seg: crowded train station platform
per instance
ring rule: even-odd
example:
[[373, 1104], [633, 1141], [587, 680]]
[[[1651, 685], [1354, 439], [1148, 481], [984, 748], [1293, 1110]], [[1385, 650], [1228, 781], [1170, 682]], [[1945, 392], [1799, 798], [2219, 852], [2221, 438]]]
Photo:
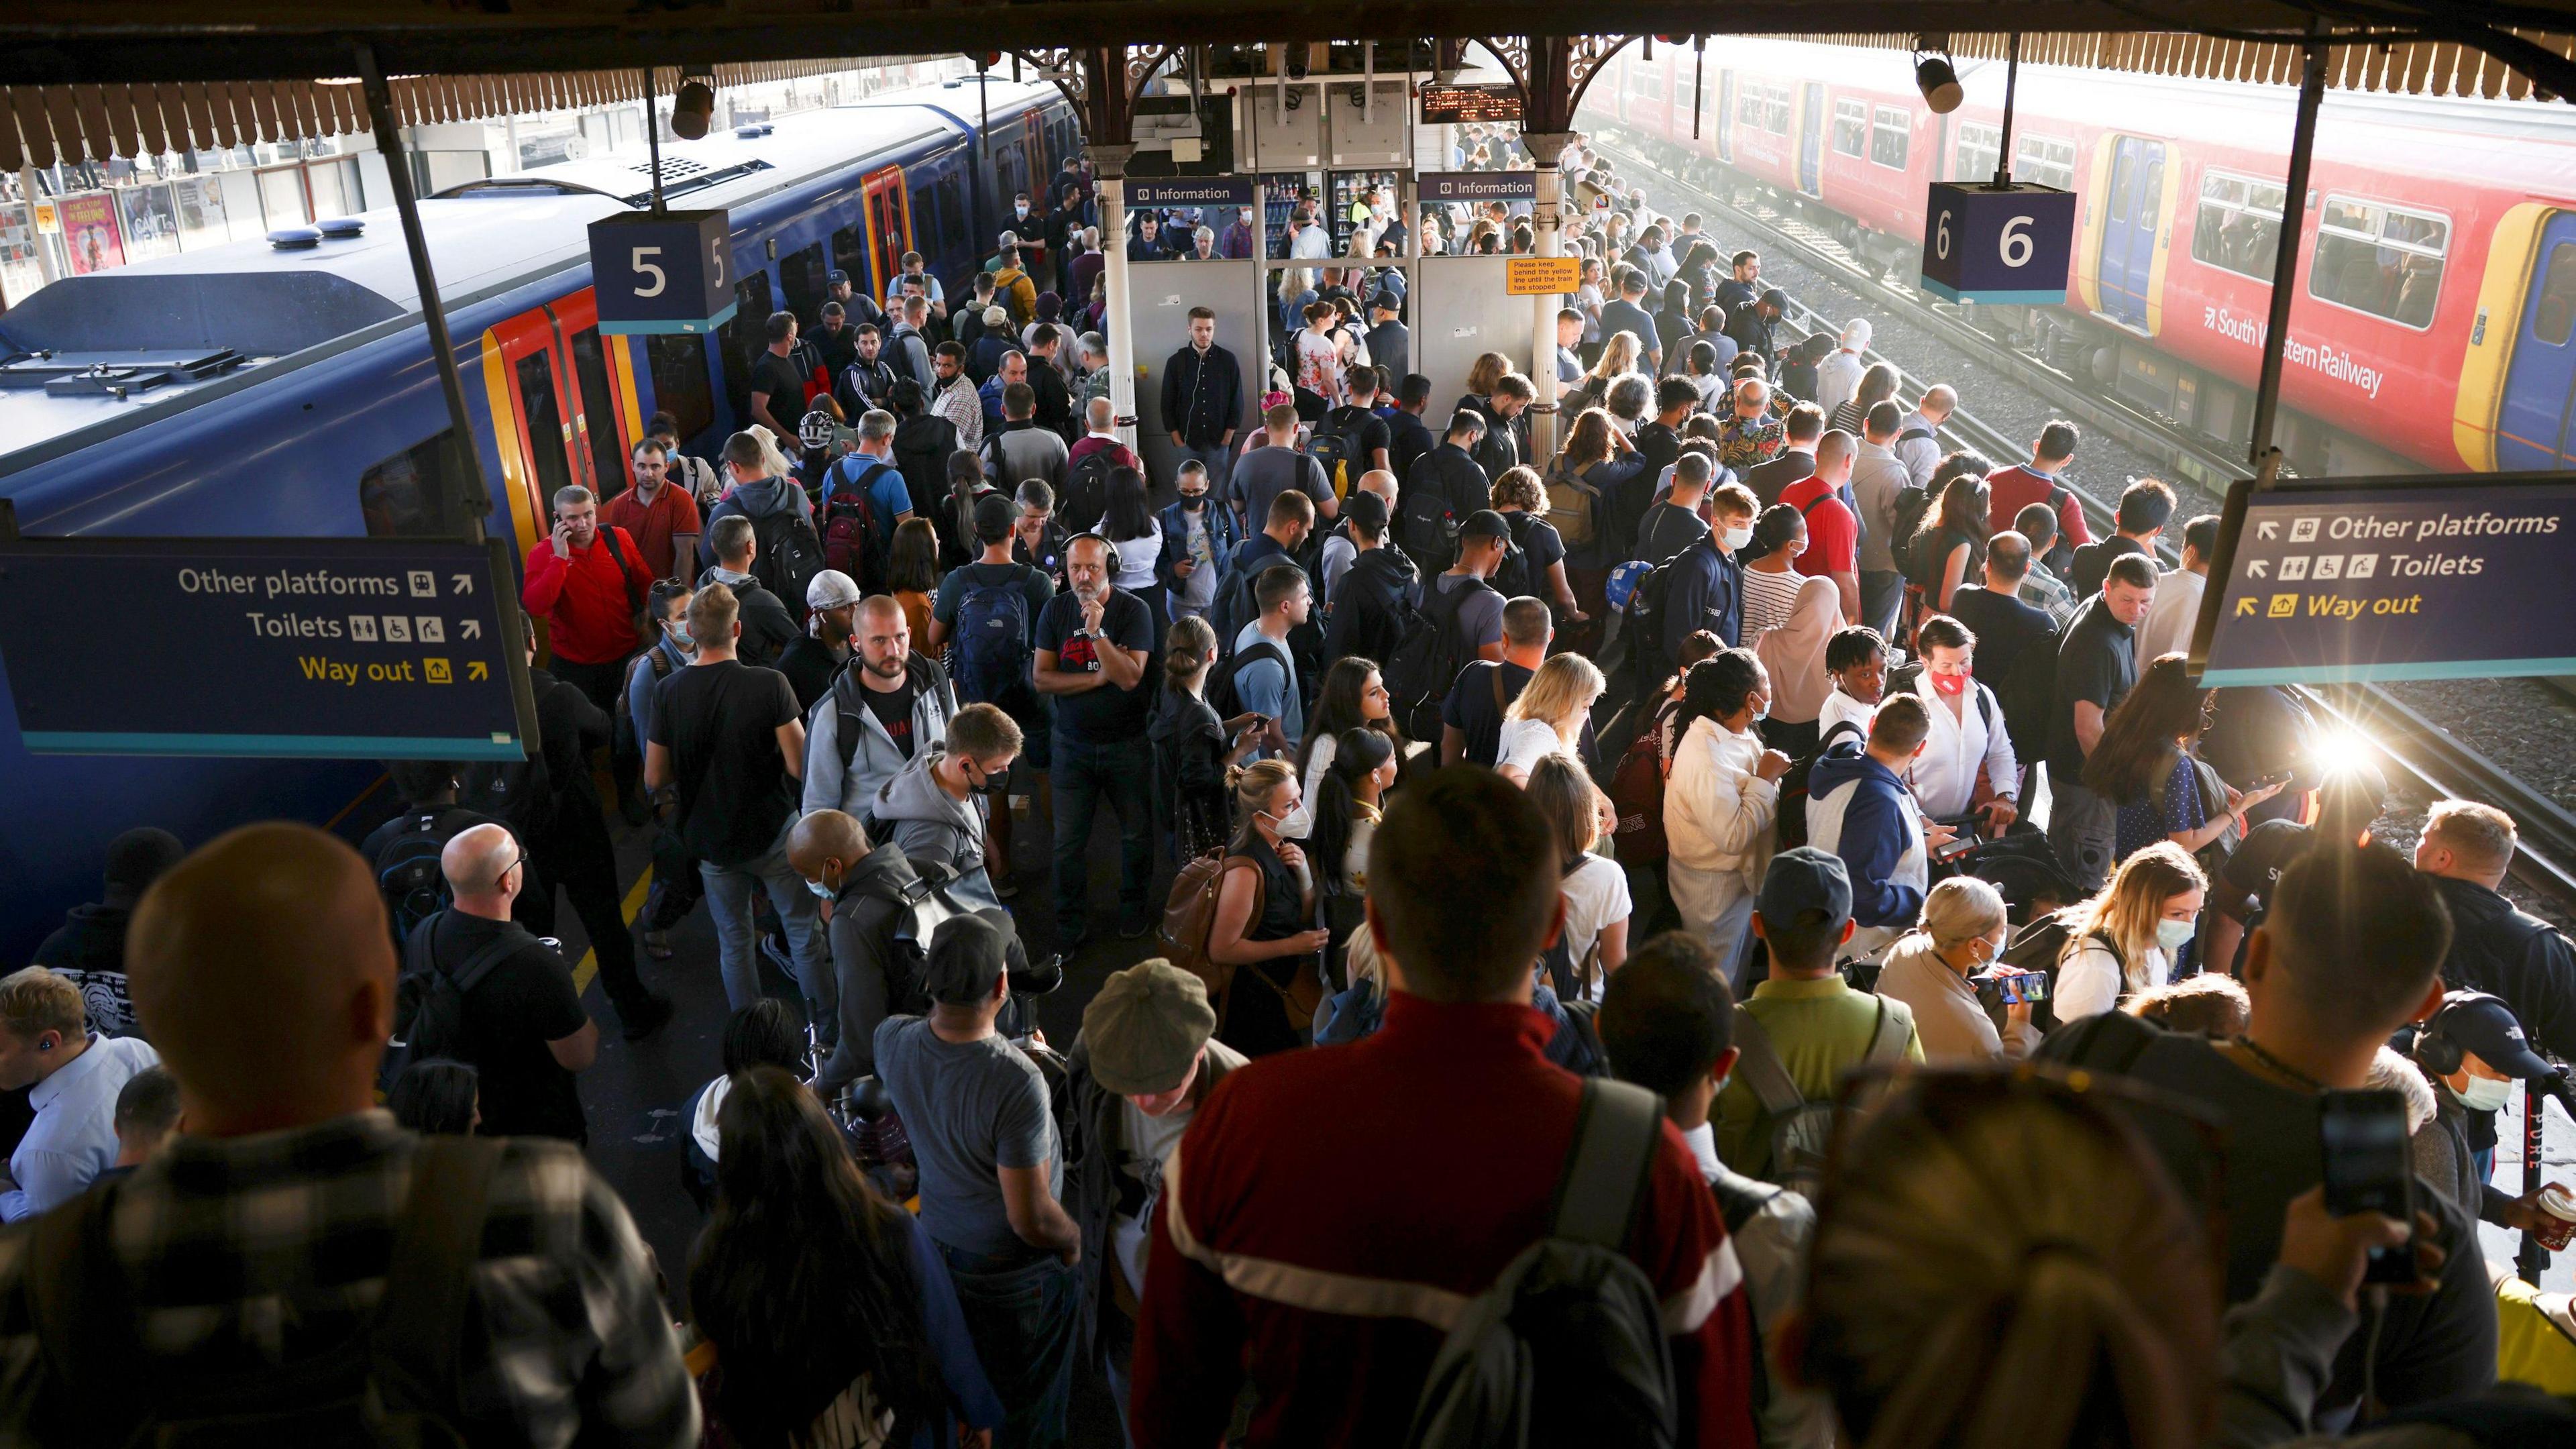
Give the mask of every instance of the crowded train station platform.
[[2507, 1449], [2576, 1443], [2576, 449], [2576, 16], [2465, 17], [2420, 7], [2000, 4], [1975, 33], [1864, 34], [1868, 6], [1724, 21], [1644, 0], [1632, 34], [1553, 35], [1534, 6], [1359, 20], [1265, 3], [1150, 41], [1138, 12], [1099, 5], [527, 15], [288, 1], [239, 26], [149, 0], [114, 21], [42, 0], [0, 42], [0, 1444], [716, 1446], [1723, 1446], [1727, 1449]]

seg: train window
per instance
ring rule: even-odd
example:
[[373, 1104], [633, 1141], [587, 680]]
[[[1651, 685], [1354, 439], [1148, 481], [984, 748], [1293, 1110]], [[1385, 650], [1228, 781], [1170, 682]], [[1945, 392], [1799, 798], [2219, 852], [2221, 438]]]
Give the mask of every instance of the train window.
[[926, 259], [938, 257], [951, 247], [963, 244], [966, 232], [960, 200], [963, 168], [951, 163], [942, 167], [930, 189], [930, 204], [916, 215], [915, 249], [921, 251]]
[[1836, 100], [1833, 123], [1833, 149], [1838, 154], [1855, 157], [1863, 155], [1868, 134], [1868, 105], [1861, 100]]
[[2539, 342], [2552, 346], [2565, 344], [2576, 327], [2576, 243], [2561, 242], [2553, 246], [2544, 275], [2539, 304], [2536, 309], [2534, 334]]
[[2330, 194], [2324, 200], [2310, 273], [2311, 295], [2422, 330], [2430, 325], [2442, 277], [2450, 223], [2438, 216]]
[[2073, 141], [2033, 136], [2016, 139], [2014, 169], [2017, 179], [2069, 191], [2075, 188], [2076, 148]]
[[596, 490], [603, 500], [624, 491], [627, 484], [626, 455], [607, 361], [599, 332], [593, 327], [572, 334], [568, 340], [581, 403], [582, 430], [590, 446]]
[[554, 383], [549, 353], [540, 351], [519, 359], [515, 366], [521, 394], [528, 450], [534, 464], [540, 497], [550, 502], [557, 491], [574, 483], [565, 443], [566, 419]]
[[1975, 123], [1961, 123], [1951, 177], [1953, 181], [1983, 182], [1991, 179], [2001, 155], [2001, 138], [1999, 127]]
[[2269, 284], [2274, 276], [2284, 191], [2281, 183], [2213, 171], [2205, 172], [2194, 227], [2192, 254], [2195, 259]]
[[848, 274], [852, 280], [854, 293], [865, 296], [871, 288], [865, 235], [861, 223], [836, 229], [832, 234], [829, 245], [832, 267]]
[[1741, 125], [1757, 127], [1764, 125], [1765, 103], [1763, 87], [1749, 83], [1743, 89], [1738, 103], [1737, 120]]
[[[821, 306], [826, 297], [826, 276], [829, 269], [824, 260], [823, 244], [818, 241], [780, 259], [779, 273], [785, 309], [796, 313], [802, 326], [810, 328], [817, 325]], [[866, 269], [862, 268], [853, 275], [864, 276]]]
[[1763, 127], [1770, 134], [1787, 136], [1790, 128], [1790, 93], [1786, 86], [1764, 86], [1763, 91]]
[[706, 430], [714, 422], [714, 410], [709, 381], [705, 337], [694, 334], [647, 334], [646, 342], [656, 410], [670, 413], [678, 424], [677, 436], [684, 441]]
[[756, 269], [736, 283], [736, 314], [720, 328], [720, 350], [730, 410], [738, 426], [750, 423], [749, 380], [751, 366], [767, 346], [766, 323], [772, 309], [769, 273]]
[[378, 462], [361, 473], [360, 501], [367, 534], [371, 537], [462, 537], [466, 530], [458, 491], [464, 474], [454, 458], [452, 428]]
[[1875, 108], [1870, 145], [1870, 156], [1873, 164], [1900, 170], [1906, 167], [1910, 141], [1911, 121], [1910, 111], [1897, 107], [1879, 106]]
[[1659, 69], [1645, 64], [1633, 64], [1628, 67], [1630, 95], [1639, 99], [1660, 100], [1663, 94], [1663, 79]]

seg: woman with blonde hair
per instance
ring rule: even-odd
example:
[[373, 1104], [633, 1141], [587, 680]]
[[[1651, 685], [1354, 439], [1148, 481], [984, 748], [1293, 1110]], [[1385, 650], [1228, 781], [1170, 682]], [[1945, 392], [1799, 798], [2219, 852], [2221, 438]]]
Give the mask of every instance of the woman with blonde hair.
[[1937, 883], [1925, 898], [1916, 929], [1891, 947], [1876, 988], [1879, 995], [1905, 1003], [1912, 1011], [1927, 1065], [1990, 1066], [2026, 1058], [2039, 1040], [2028, 1001], [2008, 1006], [2004, 1031], [1999, 1033], [1969, 979], [1997, 963], [2010, 935], [2005, 902], [1995, 886], [1974, 877], [1957, 875]]
[[1233, 969], [1215, 995], [1219, 1015], [1218, 1038], [1253, 1058], [1304, 1044], [1322, 992], [1315, 956], [1329, 941], [1328, 931], [1307, 928], [1315, 913], [1316, 881], [1299, 844], [1282, 834], [1282, 824], [1299, 810], [1303, 795], [1293, 765], [1282, 759], [1266, 759], [1233, 769], [1231, 781], [1237, 826], [1225, 864], [1207, 948], [1211, 963]]
[[1531, 768], [1525, 789], [1551, 828], [1562, 860], [1561, 889], [1565, 912], [1560, 938], [1569, 972], [1550, 983], [1561, 1000], [1599, 1000], [1607, 975], [1626, 963], [1628, 923], [1633, 906], [1625, 872], [1616, 862], [1594, 851], [1602, 836], [1602, 795], [1578, 760], [1560, 752], [1542, 756]]
[[2110, 1011], [2129, 996], [2167, 983], [2173, 960], [2193, 936], [2206, 889], [2206, 877], [2188, 853], [2168, 840], [2145, 846], [2122, 862], [2101, 894], [2066, 909], [2067, 932], [2053, 998], [2053, 1012], [2060, 1023]]
[[1552, 754], [1573, 755], [1579, 763], [1579, 741], [1593, 705], [1606, 690], [1606, 679], [1591, 661], [1578, 654], [1566, 653], [1548, 657], [1508, 707], [1498, 740], [1496, 770], [1525, 787], [1539, 761]]
[[1610, 387], [1621, 377], [1638, 372], [1637, 361], [1641, 345], [1634, 332], [1622, 329], [1604, 339], [1599, 357], [1563, 400], [1559, 411], [1579, 414], [1584, 408], [1604, 406]]
[[1482, 413], [1488, 408], [1487, 402], [1502, 377], [1514, 371], [1510, 358], [1498, 352], [1487, 352], [1478, 355], [1471, 367], [1466, 383], [1466, 390], [1452, 411], [1473, 409]]

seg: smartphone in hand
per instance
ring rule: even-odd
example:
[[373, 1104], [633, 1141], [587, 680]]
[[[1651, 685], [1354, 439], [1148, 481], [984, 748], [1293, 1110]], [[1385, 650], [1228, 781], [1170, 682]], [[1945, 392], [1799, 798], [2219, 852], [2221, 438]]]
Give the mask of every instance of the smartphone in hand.
[[2371, 1250], [2363, 1282], [2403, 1285], [2419, 1279], [2411, 1228], [2415, 1222], [2414, 1178], [2404, 1097], [2393, 1091], [2331, 1091], [2321, 1094], [2319, 1126], [2325, 1208], [2334, 1216], [2373, 1211], [2409, 1226], [2408, 1240], [2399, 1245]]

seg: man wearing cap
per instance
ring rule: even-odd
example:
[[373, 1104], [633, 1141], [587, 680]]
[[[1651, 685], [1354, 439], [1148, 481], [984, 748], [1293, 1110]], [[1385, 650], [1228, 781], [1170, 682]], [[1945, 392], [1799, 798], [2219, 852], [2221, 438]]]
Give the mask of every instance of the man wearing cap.
[[1765, 290], [1751, 303], [1736, 310], [1728, 320], [1727, 335], [1735, 340], [1742, 352], [1757, 357], [1769, 365], [1779, 351], [1773, 340], [1774, 326], [1786, 310], [1787, 295], [1777, 287]]
[[2452, 990], [2415, 1039], [2413, 1058], [2433, 1084], [2440, 1132], [2419, 1131], [2414, 1137], [2418, 1170], [2463, 1209], [2496, 1226], [2538, 1233], [2551, 1251], [2563, 1250], [2576, 1232], [2576, 1219], [2558, 1217], [2541, 1206], [2547, 1184], [2528, 1184], [2521, 1198], [2509, 1197], [2490, 1183], [2495, 1143], [2494, 1117], [2513, 1097], [2516, 1084], [2531, 1082], [2567, 1101], [2567, 1074], [2532, 1051], [2520, 1021], [2505, 1001], [2484, 991]]
[[1837, 348], [1817, 365], [1816, 396], [1809, 400], [1829, 415], [1856, 395], [1858, 385], [1867, 365], [1863, 355], [1873, 336], [1873, 325], [1864, 317], [1848, 321], [1839, 336]]
[[[1806, 1101], [1831, 1101], [1845, 1073], [1858, 1067], [1924, 1060], [1909, 1006], [1890, 998], [1855, 991], [1835, 968], [1837, 954], [1854, 933], [1851, 884], [1842, 861], [1826, 851], [1803, 845], [1772, 857], [1757, 895], [1749, 929], [1768, 949], [1769, 974], [1737, 1008], [1738, 1046], [1751, 1058], [1768, 1052]], [[1718, 1095], [1715, 1133], [1718, 1156], [1728, 1167], [1749, 1176], [1777, 1182], [1791, 1165], [1773, 1161], [1769, 1114], [1748, 1079], [1753, 1074], [1739, 1069]]]
[[922, 987], [931, 1004], [928, 1016], [891, 1016], [874, 1032], [875, 1064], [911, 1139], [920, 1175], [920, 1221], [946, 1262], [978, 1354], [1009, 1414], [1000, 1442], [1011, 1444], [1063, 1443], [1080, 1320], [1081, 1228], [1059, 1203], [1064, 1151], [1053, 1120], [1047, 1083], [1029, 1057], [996, 1031], [995, 1021], [1009, 997], [1005, 933], [981, 913], [945, 920], [930, 939]]
[[41, 941], [29, 963], [53, 969], [80, 989], [91, 1028], [104, 1036], [125, 1036], [137, 1033], [124, 964], [124, 947], [130, 914], [145, 889], [185, 854], [180, 840], [167, 830], [140, 826], [117, 835], [107, 846], [101, 900], [72, 908], [64, 924]]
[[833, 677], [849, 659], [855, 630], [855, 609], [863, 596], [854, 581], [842, 571], [827, 568], [816, 575], [807, 588], [807, 629], [784, 648], [773, 666], [786, 676], [796, 695], [800, 713], [810, 713], [816, 701], [830, 688]]
[[1134, 1340], [1155, 1205], [1162, 1196], [1164, 1164], [1216, 1084], [1248, 1059], [1212, 1036], [1216, 1019], [1201, 979], [1157, 957], [1111, 975], [1084, 1011], [1082, 1028], [1069, 1053], [1075, 1153], [1065, 1199], [1081, 1230], [1084, 1297], [1082, 1362], [1104, 1368], [1124, 1425]]
[[[1402, 297], [1398, 292], [1383, 285], [1370, 300], [1368, 311], [1370, 325], [1364, 337], [1366, 353], [1376, 367], [1398, 383], [1409, 374], [1409, 330], [1401, 319]], [[1402, 274], [1390, 270], [1384, 277], [1389, 282]], [[1382, 402], [1394, 402], [1393, 397], [1386, 397]]]

